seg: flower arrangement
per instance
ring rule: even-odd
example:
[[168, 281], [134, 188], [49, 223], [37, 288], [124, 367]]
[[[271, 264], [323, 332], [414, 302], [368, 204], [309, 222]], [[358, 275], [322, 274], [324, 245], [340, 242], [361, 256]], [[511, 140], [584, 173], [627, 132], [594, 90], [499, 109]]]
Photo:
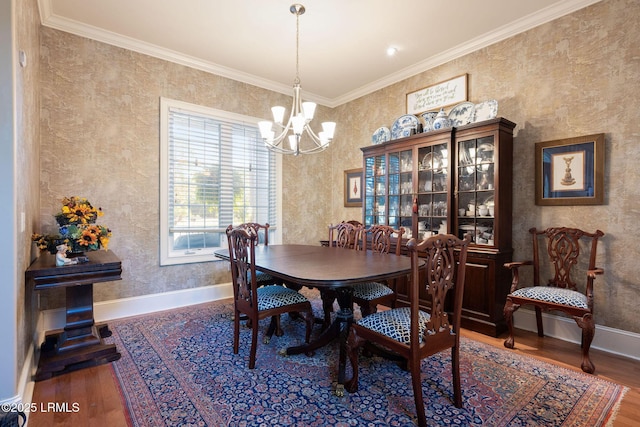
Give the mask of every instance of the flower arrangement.
[[97, 219], [103, 215], [101, 208], [96, 208], [85, 198], [73, 196], [71, 197], [63, 197], [61, 211], [54, 216], [59, 227], [59, 234], [33, 234], [32, 239], [41, 250], [48, 250], [51, 254], [56, 254], [56, 247], [63, 243], [67, 244], [69, 252], [80, 252], [97, 250], [101, 248], [106, 250], [111, 236], [111, 230], [104, 226], [95, 224]]

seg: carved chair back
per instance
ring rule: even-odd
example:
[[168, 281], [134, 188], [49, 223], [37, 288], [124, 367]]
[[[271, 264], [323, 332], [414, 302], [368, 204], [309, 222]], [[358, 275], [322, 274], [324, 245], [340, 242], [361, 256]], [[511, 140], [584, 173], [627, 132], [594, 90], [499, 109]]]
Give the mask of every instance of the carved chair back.
[[252, 229], [258, 237], [256, 241], [256, 245], [261, 243], [268, 247], [269, 241], [269, 230], [270, 226], [269, 223], [262, 224], [253, 222], [249, 222], [238, 225], [238, 227], [243, 228], [247, 230]]
[[[604, 235], [600, 230], [590, 233], [576, 228], [560, 227], [552, 227], [544, 230], [530, 229], [533, 242], [533, 262], [534, 285], [541, 285], [540, 278], [541, 266], [548, 262], [553, 275], [546, 285], [575, 290], [579, 289], [573, 278], [572, 270], [579, 263], [581, 256], [581, 239], [587, 238], [587, 244], [588, 260], [587, 271], [596, 268], [597, 240]], [[544, 246], [540, 248], [541, 238], [544, 238]]]
[[[465, 270], [468, 245], [470, 241], [470, 235], [465, 236], [464, 240], [449, 234], [433, 236], [419, 243], [413, 239], [409, 242], [407, 246], [412, 262], [412, 274], [410, 287], [411, 309], [411, 343], [418, 343], [422, 341], [419, 335], [419, 297], [421, 289], [426, 289], [427, 294], [431, 296], [432, 306], [429, 320], [422, 334], [427, 344], [432, 343], [436, 344], [439, 340], [434, 340], [434, 336], [443, 334], [446, 342], [450, 340], [445, 337], [451, 334], [455, 335], [457, 344], [460, 324], [465, 277]], [[452, 289], [454, 293], [453, 302], [453, 319], [450, 319], [446, 307], [447, 295]], [[426, 265], [421, 276], [418, 266], [419, 259], [418, 252], [423, 254]]]
[[329, 246], [354, 249], [359, 250], [361, 249], [361, 242], [362, 226], [352, 224], [349, 222], [342, 222], [338, 224], [329, 226]]
[[397, 229], [387, 225], [373, 225], [368, 229], [364, 230], [363, 249], [369, 249], [374, 252], [379, 253], [390, 253], [393, 246], [393, 240], [395, 240], [395, 255], [401, 255], [402, 241], [402, 237], [405, 231], [404, 226]]
[[255, 248], [257, 244], [258, 236], [252, 228], [234, 227], [230, 225], [226, 231], [228, 241], [234, 298], [236, 305], [240, 311], [246, 314], [251, 318], [257, 315], [257, 283], [255, 265], [254, 261], [255, 257]]

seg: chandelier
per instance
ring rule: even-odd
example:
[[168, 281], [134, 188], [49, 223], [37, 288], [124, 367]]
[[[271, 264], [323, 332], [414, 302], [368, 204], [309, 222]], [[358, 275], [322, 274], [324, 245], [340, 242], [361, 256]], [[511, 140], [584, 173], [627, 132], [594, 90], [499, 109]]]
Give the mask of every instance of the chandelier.
[[[299, 74], [299, 16], [305, 13], [305, 7], [300, 4], [293, 4], [290, 8], [290, 12], [296, 16], [296, 74], [293, 87], [293, 101], [289, 120], [284, 124], [285, 107], [279, 106], [272, 107], [273, 121], [262, 121], [258, 123], [261, 135], [267, 147], [271, 150], [279, 153], [296, 155], [316, 153], [326, 149], [333, 138], [336, 124], [332, 122], [322, 122], [322, 130], [316, 134], [311, 128], [310, 124], [315, 114], [316, 104], [312, 102], [302, 102]], [[305, 131], [309, 138], [301, 139]], [[274, 121], [277, 130], [273, 130]], [[288, 147], [285, 143], [285, 137], [288, 141]]]

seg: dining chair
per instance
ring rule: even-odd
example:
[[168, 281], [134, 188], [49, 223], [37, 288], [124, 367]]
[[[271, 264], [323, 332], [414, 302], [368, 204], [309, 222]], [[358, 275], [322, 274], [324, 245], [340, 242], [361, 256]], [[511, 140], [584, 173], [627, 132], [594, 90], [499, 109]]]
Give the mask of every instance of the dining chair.
[[[331, 248], [336, 248], [360, 250], [362, 242], [362, 232], [363, 228], [362, 224], [356, 221], [343, 221], [335, 225], [332, 224], [328, 226], [329, 234], [328, 246]], [[336, 298], [335, 291], [328, 289], [321, 290], [321, 297], [323, 305], [324, 318], [323, 323], [323, 329], [330, 325], [331, 321], [331, 314], [333, 310], [333, 304]]]
[[[237, 225], [246, 230], [252, 230], [258, 237], [256, 241], [256, 245], [262, 244], [265, 246], [269, 246], [269, 234], [270, 224], [268, 223], [262, 224], [254, 222], [248, 222]], [[284, 285], [283, 281], [278, 279], [267, 273], [260, 271], [256, 271], [258, 286], [277, 285]], [[275, 319], [276, 324], [275, 333], [276, 336], [282, 336], [283, 332], [280, 321], [280, 316], [276, 314]], [[301, 286], [297, 286], [294, 284], [287, 284], [287, 286], [297, 291], [301, 290]], [[247, 320], [247, 327], [251, 327], [251, 321], [246, 318], [244, 315], [240, 320]], [[265, 343], [269, 343], [270, 337], [265, 337]], [[234, 228], [231, 224], [229, 227]], [[295, 317], [296, 314], [291, 313]]]
[[[371, 282], [364, 282], [353, 286], [353, 300], [360, 308], [363, 317], [376, 312], [378, 304], [385, 304], [390, 307], [394, 305], [396, 294], [394, 290], [389, 287], [387, 283], [373, 281]], [[402, 236], [405, 230], [403, 226], [397, 229], [387, 225], [373, 225], [369, 229], [363, 230], [362, 237], [362, 250], [370, 250], [375, 253], [384, 254], [390, 253], [393, 246], [393, 242], [395, 239], [395, 255], [400, 257], [402, 245]]]
[[[450, 234], [439, 234], [418, 242], [414, 237], [408, 242], [407, 247], [411, 259], [410, 306], [381, 311], [362, 318], [351, 325], [347, 342], [347, 352], [352, 369], [352, 378], [345, 382], [345, 389], [352, 393], [358, 391], [358, 368], [359, 348], [368, 342], [382, 348], [381, 352], [392, 354], [407, 362], [411, 374], [413, 391], [419, 427], [427, 426], [423, 397], [421, 375], [421, 360], [447, 349], [451, 349], [453, 400], [456, 407], [462, 407], [459, 361], [459, 335], [464, 287], [467, 251], [471, 235], [466, 235], [464, 240]], [[420, 290], [425, 290], [432, 300], [432, 308], [430, 313], [420, 310], [418, 297]], [[446, 312], [448, 291], [453, 291], [453, 311], [450, 315]], [[420, 268], [418, 253], [425, 259], [426, 264], [424, 268]]]
[[[554, 227], [543, 230], [529, 229], [532, 239], [533, 260], [507, 263], [504, 265], [512, 271], [512, 285], [504, 307], [504, 317], [510, 334], [504, 342], [504, 347], [514, 348], [513, 312], [523, 305], [534, 305], [536, 314], [538, 337], [544, 337], [542, 311], [559, 311], [567, 314], [573, 318], [582, 331], [581, 345], [582, 349], [582, 357], [581, 368], [584, 372], [593, 373], [595, 368], [589, 356], [589, 350], [595, 333], [594, 310], [594, 295], [593, 288], [596, 275], [603, 274], [605, 270], [596, 267], [597, 240], [605, 235], [598, 229], [594, 234], [575, 228]], [[520, 273], [524, 266], [533, 266], [533, 276], [526, 285], [521, 284]], [[541, 271], [548, 271], [550, 276], [546, 286], [540, 282]], [[582, 286], [580, 291], [577, 282]]]
[[239, 346], [240, 317], [244, 314], [251, 323], [252, 334], [249, 364], [250, 370], [255, 367], [256, 352], [259, 322], [262, 319], [271, 317], [271, 322], [264, 337], [270, 338], [276, 328], [276, 317], [283, 313], [292, 312], [301, 313], [306, 323], [305, 343], [309, 342], [312, 326], [314, 319], [310, 302], [305, 296], [294, 290], [283, 286], [275, 285], [258, 286], [255, 264], [255, 250], [258, 236], [252, 228], [235, 227], [226, 229], [228, 241], [234, 298], [234, 331], [233, 354], [238, 354]]

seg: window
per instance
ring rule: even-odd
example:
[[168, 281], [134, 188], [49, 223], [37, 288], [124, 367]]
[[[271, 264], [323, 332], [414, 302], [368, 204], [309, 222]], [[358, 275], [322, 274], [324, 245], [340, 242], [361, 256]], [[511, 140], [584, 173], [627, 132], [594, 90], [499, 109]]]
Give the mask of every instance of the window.
[[216, 249], [227, 246], [225, 231], [228, 225], [249, 222], [267, 223], [271, 224], [269, 241], [276, 243], [280, 240], [278, 233], [279, 175], [276, 166], [279, 156], [268, 150], [259, 135], [258, 119], [168, 99], [161, 97], [161, 156], [160, 233], [161, 265], [208, 261], [215, 260], [213, 253]]

